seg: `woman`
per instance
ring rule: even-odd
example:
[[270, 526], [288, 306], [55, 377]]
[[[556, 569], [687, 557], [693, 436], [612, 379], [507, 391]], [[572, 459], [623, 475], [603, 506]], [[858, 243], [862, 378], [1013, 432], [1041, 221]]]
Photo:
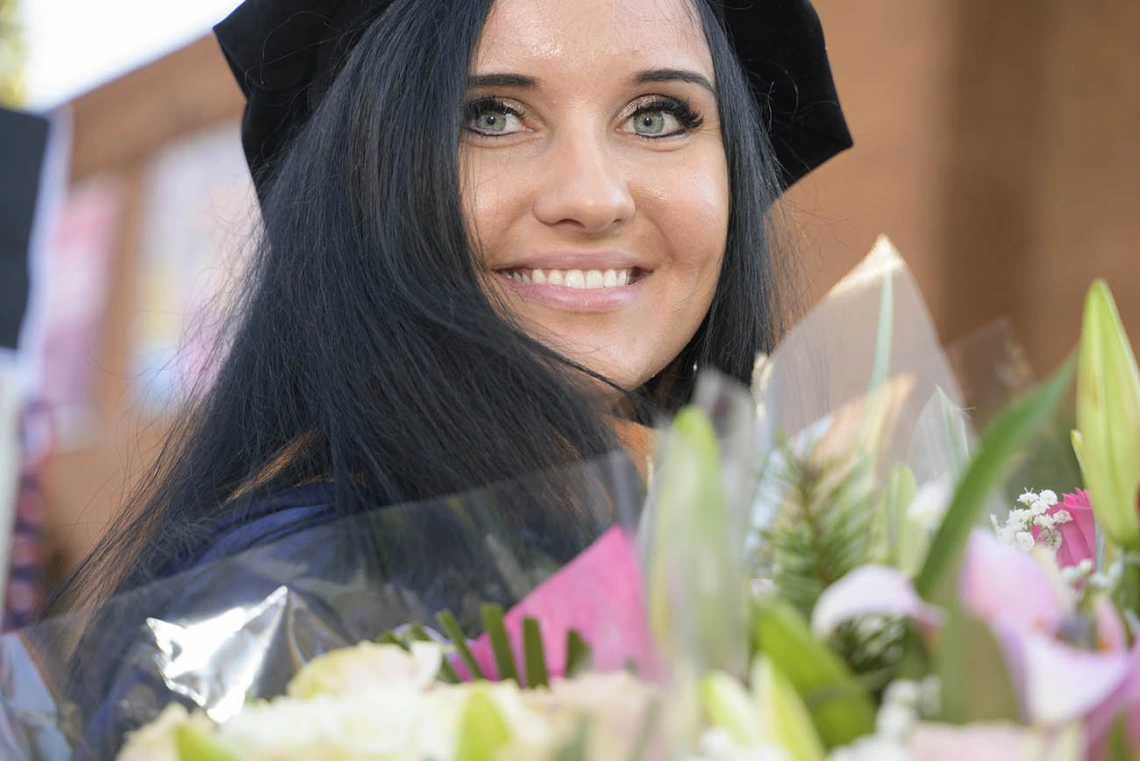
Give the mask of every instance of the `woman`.
[[[384, 519], [361, 532], [355, 518], [383, 505], [429, 499], [590, 460], [620, 447], [619, 421], [645, 420], [687, 400], [697, 367], [712, 367], [747, 382], [757, 353], [771, 348], [779, 333], [785, 277], [774, 258], [765, 214], [785, 187], [850, 143], [832, 84], [818, 21], [807, 0], [771, 0], [715, 6], [708, 0], [247, 0], [216, 32], [249, 101], [242, 135], [262, 205], [264, 233], [216, 380], [169, 443], [147, 488], [81, 571], [71, 600], [114, 592], [131, 605], [108, 604], [79, 648], [73, 687], [81, 707], [100, 706], [85, 731], [102, 737], [125, 722], [120, 698], [139, 695], [134, 644], [146, 618], [186, 620], [260, 601], [274, 586], [217, 562], [262, 547], [305, 564], [315, 578], [360, 564], [422, 592], [436, 575], [459, 581], [486, 559], [466, 556], [463, 535], [442, 512], [415, 511], [421, 546], [385, 546]], [[517, 524], [518, 550], [565, 562], [605, 523], [575, 510], [574, 485], [543, 479], [499, 503]], [[190, 572], [178, 595], [147, 597], [150, 582]], [[456, 604], [447, 584], [428, 608]], [[353, 526], [354, 530], [321, 534], [323, 526]]]

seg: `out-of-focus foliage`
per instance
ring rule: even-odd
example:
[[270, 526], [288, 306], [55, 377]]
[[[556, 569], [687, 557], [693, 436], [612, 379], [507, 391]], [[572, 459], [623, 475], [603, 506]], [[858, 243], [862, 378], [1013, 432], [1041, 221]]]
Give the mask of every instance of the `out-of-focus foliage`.
[[17, 107], [23, 103], [25, 92], [24, 67], [26, 59], [26, 51], [23, 38], [22, 29], [19, 24], [18, 0], [0, 0], [0, 106]]

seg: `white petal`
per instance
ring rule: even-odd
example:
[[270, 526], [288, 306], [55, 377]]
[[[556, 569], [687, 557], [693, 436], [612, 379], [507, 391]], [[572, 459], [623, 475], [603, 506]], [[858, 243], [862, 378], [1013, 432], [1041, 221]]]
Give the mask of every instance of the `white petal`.
[[866, 565], [849, 573], [826, 590], [820, 597], [813, 612], [812, 621], [813, 634], [821, 638], [826, 637], [841, 624], [853, 618], [865, 615], [878, 615], [907, 617], [926, 625], [935, 626], [941, 621], [941, 611], [927, 604], [917, 595], [908, 579], [895, 568], [877, 565]]

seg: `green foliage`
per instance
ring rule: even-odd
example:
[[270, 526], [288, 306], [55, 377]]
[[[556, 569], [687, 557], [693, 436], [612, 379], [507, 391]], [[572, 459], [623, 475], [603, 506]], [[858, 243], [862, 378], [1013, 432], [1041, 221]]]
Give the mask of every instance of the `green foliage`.
[[486, 678], [470, 650], [466, 641], [466, 637], [454, 616], [450, 612], [445, 610], [437, 615], [437, 619], [446, 635], [457, 652], [467, 669], [474, 679], [481, 680]]
[[820, 738], [828, 748], [843, 746], [875, 730], [875, 707], [866, 689], [827, 645], [815, 639], [805, 619], [785, 600], [778, 595], [767, 595], [757, 602], [753, 632], [754, 644], [787, 679], [807, 705]]
[[22, 29], [18, 23], [18, 0], [0, 0], [0, 106], [17, 107], [23, 103], [25, 93], [24, 70], [26, 59], [26, 50], [24, 45]]
[[460, 733], [456, 747], [456, 761], [492, 761], [500, 750], [509, 744], [511, 736], [509, 726], [490, 696], [483, 691], [476, 691], [469, 697], [461, 722]]
[[678, 411], [665, 441], [664, 455], [655, 487], [655, 501], [650, 504], [650, 545], [647, 581], [649, 616], [654, 635], [667, 661], [690, 660], [698, 670], [720, 669], [742, 677], [746, 668], [748, 578], [742, 550], [736, 552], [734, 527], [723, 481], [722, 456], [714, 424], [701, 409], [691, 406]]
[[533, 688], [548, 686], [549, 682], [548, 672], [539, 622], [533, 618], [525, 618], [523, 622], [524, 650], [524, 657], [527, 686]]
[[[519, 673], [501, 605], [487, 604], [482, 607], [485, 632], [494, 655], [498, 679], [519, 681]], [[548, 686], [550, 670], [544, 648], [540, 621], [526, 617], [523, 621], [522, 660], [527, 687]], [[475, 681], [487, 681], [495, 676], [483, 673], [470, 649], [466, 635], [451, 612], [444, 610], [436, 616], [444, 636]], [[566, 640], [566, 675], [571, 676], [589, 668], [592, 658], [592, 649], [577, 631], [569, 630]], [[408, 651], [411, 642], [420, 641], [439, 642], [439, 636], [432, 636], [422, 624], [416, 623], [403, 629], [399, 635], [390, 630], [378, 638], [378, 642], [397, 645]], [[450, 683], [461, 682], [459, 675], [446, 658], [441, 666], [438, 680]]]
[[933, 654], [935, 670], [941, 681], [941, 720], [952, 724], [964, 724], [974, 722], [1020, 722], [1021, 716], [1017, 692], [1009, 676], [1008, 667], [1004, 654], [987, 625], [969, 616], [956, 604], [947, 613], [947, 618], [936, 649]]
[[909, 517], [909, 510], [918, 491], [916, 479], [910, 468], [903, 464], [898, 464], [891, 470], [879, 495], [878, 506], [872, 524], [872, 544], [869, 554], [874, 561], [895, 566], [908, 576], [916, 573], [923, 559], [929, 539], [925, 530]]
[[1028, 439], [1048, 421], [1055, 407], [1071, 383], [1076, 366], [1071, 357], [1048, 381], [1011, 404], [985, 431], [976, 454], [962, 477], [915, 582], [916, 591], [924, 598], [941, 605], [951, 605], [956, 599], [953, 586], [970, 533], [978, 523], [989, 495], [1002, 479], [1011, 462]]
[[772, 576], [777, 590], [793, 604], [802, 615], [808, 617], [822, 592], [843, 576], [869, 560], [878, 494], [874, 487], [873, 461], [864, 452], [853, 452], [849, 458], [820, 464], [811, 455], [798, 457], [787, 446], [780, 451], [786, 464], [782, 478], [786, 489], [784, 501], [763, 538], [762, 562], [772, 569]]
[[504, 624], [504, 615], [501, 606], [487, 604], [482, 607], [482, 613], [486, 632], [491, 643], [495, 659], [499, 680], [514, 680], [518, 683], [518, 676], [513, 654]]
[[195, 726], [187, 725], [175, 727], [175, 747], [179, 761], [239, 761], [235, 755], [215, 741], [212, 737]]

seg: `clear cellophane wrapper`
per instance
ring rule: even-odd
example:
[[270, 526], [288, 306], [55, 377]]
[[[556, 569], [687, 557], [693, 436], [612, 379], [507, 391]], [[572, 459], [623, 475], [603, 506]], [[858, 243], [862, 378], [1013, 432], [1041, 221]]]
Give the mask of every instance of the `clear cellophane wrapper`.
[[[301, 667], [319, 655], [419, 622], [432, 626], [439, 611], [449, 610], [472, 639], [482, 632], [481, 605], [494, 602], [509, 610], [615, 526], [640, 533], [651, 564], [660, 534], [652, 541], [656, 505], [668, 496], [645, 488], [641, 474], [624, 451], [582, 465], [433, 501], [390, 506], [327, 522], [313, 521], [304, 510], [280, 538], [22, 631], [0, 637], [0, 758], [12, 761], [113, 758], [126, 732], [152, 721], [173, 701], [223, 722], [250, 700], [278, 696]], [[940, 481], [950, 486], [965, 466], [976, 428], [965, 409], [990, 415], [1033, 381], [1008, 327], [999, 326], [945, 353], [910, 271], [884, 239], [871, 254], [795, 327], [770, 356], [759, 358], [751, 390], [711, 373], [701, 377], [694, 400], [714, 424], [719, 445], [719, 484], [725, 518], [720, 557], [727, 576], [753, 583], [755, 545], [785, 495], [770, 465], [785, 447], [842, 454], [859, 448], [872, 454], [879, 479], [897, 464], [908, 466], [920, 484]], [[697, 554], [660, 552], [669, 586], [670, 629], [682, 647], [701, 638], [691, 611], [701, 603], [688, 564]], [[724, 588], [726, 626], [740, 631], [724, 643], [731, 671], [743, 671], [748, 648], [745, 621], [730, 606], [741, 590]], [[538, 495], [559, 495], [557, 522], [534, 507]], [[671, 443], [665, 437], [659, 466], [669, 467]], [[681, 548], [686, 537], [664, 537], [665, 542]], [[991, 509], [1003, 509], [1000, 495]]]
[[[63, 759], [113, 759], [126, 733], [155, 719], [173, 701], [222, 721], [238, 713], [248, 700], [278, 696], [301, 667], [319, 655], [419, 623], [434, 627], [439, 612], [449, 610], [472, 639], [482, 632], [481, 606], [488, 602], [511, 608], [612, 527], [634, 524], [645, 493], [641, 475], [624, 451], [582, 465], [432, 501], [386, 507], [312, 526], [306, 513], [279, 539], [114, 597], [101, 604], [0, 637], [0, 757], [8, 761], [57, 761]], [[562, 515], [555, 525], [533, 508], [535, 495], [558, 492]]]

